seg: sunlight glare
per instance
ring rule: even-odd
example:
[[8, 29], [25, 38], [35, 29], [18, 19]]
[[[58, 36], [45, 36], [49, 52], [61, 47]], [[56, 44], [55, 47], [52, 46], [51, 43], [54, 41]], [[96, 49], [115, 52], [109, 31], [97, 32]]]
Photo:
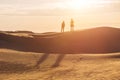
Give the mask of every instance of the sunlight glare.
[[111, 0], [104, 1], [106, 0], [72, 0], [68, 2], [67, 1], [67, 6], [71, 9], [80, 9], [94, 7], [92, 6], [96, 7], [101, 4], [109, 3], [110, 1]]

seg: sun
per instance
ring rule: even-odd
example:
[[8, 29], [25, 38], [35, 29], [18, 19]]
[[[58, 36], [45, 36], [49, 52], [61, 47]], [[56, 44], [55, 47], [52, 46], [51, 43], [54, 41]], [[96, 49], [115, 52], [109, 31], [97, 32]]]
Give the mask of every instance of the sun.
[[71, 9], [81, 9], [85, 8], [96, 7], [101, 4], [104, 4], [109, 1], [101, 0], [71, 0], [67, 2], [67, 6]]

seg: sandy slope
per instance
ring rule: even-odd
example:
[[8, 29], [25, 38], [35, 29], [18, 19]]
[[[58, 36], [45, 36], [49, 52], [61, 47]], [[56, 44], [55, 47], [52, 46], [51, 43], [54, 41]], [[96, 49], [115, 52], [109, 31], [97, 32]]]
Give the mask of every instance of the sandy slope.
[[14, 35], [9, 33], [0, 33], [0, 48], [14, 49], [15, 50], [36, 52], [43, 53], [107, 53], [120, 52], [120, 30], [119, 28], [105, 27], [99, 27], [101, 28], [86, 29], [88, 30], [78, 31], [71, 32], [59, 33], [43, 33], [39, 34], [33, 33], [31, 35], [27, 33], [14, 33]]
[[4, 49], [0, 49], [0, 80], [120, 80], [120, 53], [106, 54], [66, 54], [64, 58], [60, 64], [60, 66], [55, 68], [51, 68], [51, 66], [55, 61], [58, 55], [59, 54], [50, 54], [48, 58], [37, 68], [33, 67], [36, 63], [36, 62], [44, 53], [39, 54], [30, 52], [22, 52], [10, 50]]

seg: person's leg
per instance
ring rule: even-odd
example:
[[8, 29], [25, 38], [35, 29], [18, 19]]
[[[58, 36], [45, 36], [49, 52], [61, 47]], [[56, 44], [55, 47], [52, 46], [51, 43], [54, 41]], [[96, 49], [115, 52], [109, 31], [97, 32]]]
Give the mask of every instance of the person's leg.
[[71, 31], [74, 31], [74, 27], [71, 27]]
[[61, 32], [64, 32], [63, 26], [61, 29]]
[[70, 27], [70, 31], [72, 31], [72, 27]]
[[60, 66], [59, 65], [60, 63], [63, 59], [65, 55], [66, 54], [60, 54], [57, 59], [56, 62], [51, 66], [54, 67]]
[[72, 27], [72, 31], [74, 31], [74, 27]]

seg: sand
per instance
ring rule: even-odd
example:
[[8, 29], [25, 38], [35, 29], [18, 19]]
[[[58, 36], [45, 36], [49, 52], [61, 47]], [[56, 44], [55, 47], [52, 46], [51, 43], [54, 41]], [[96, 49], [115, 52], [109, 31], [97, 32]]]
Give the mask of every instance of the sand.
[[43, 53], [24, 52], [7, 49], [0, 49], [0, 80], [120, 80], [120, 53], [101, 54], [66, 54], [65, 56], [58, 67], [51, 67], [54, 63], [57, 58], [59, 54], [50, 54], [47, 59], [36, 68], [34, 66], [39, 59], [40, 58], [45, 54]]

